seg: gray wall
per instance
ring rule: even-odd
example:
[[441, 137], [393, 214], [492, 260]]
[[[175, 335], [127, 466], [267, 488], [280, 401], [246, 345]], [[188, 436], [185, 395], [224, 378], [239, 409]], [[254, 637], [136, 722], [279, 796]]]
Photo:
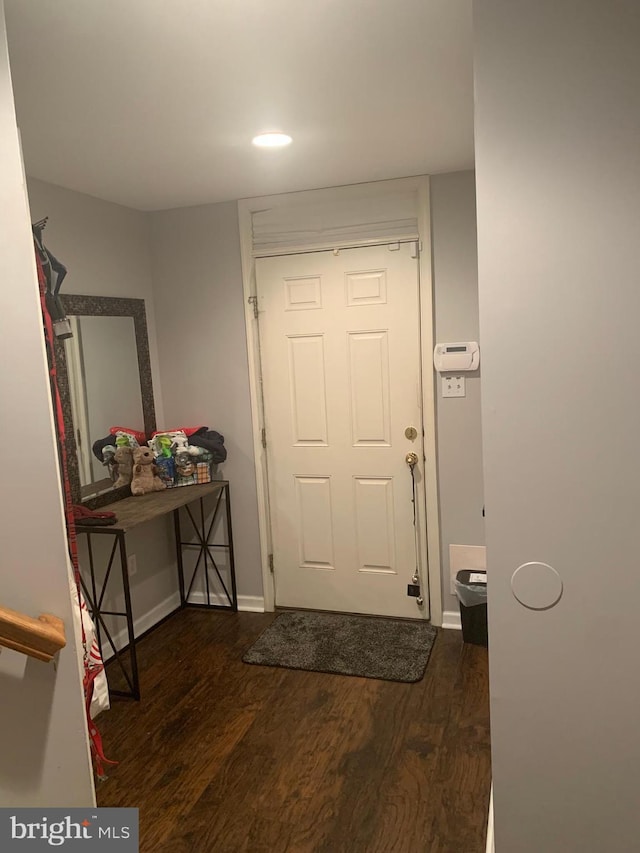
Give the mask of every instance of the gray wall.
[[163, 417], [161, 389], [159, 379], [148, 214], [105, 201], [29, 177], [27, 183], [32, 219], [36, 220], [48, 215], [50, 219], [43, 234], [53, 253], [69, 268], [62, 292], [80, 294], [141, 298], [145, 300], [156, 411], [160, 423]]
[[[147, 214], [30, 178], [28, 182], [29, 202], [33, 221], [49, 215], [49, 221], [44, 233], [48, 247], [69, 268], [62, 292], [141, 298], [145, 300], [156, 413], [159, 427], [164, 423], [157, 343], [154, 299], [152, 289], [152, 272], [149, 219]], [[137, 557], [138, 572], [131, 580], [132, 603], [138, 634], [179, 605], [172, 522], [168, 517], [151, 523], [128, 534], [128, 553]], [[118, 582], [112, 582], [107, 599], [111, 610], [124, 609]], [[109, 536], [94, 543], [100, 563], [111, 542]], [[124, 620], [116, 620], [110, 626], [125, 643], [127, 633], [122, 631]], [[79, 538], [81, 565], [87, 564], [84, 537]]]
[[[491, 567], [489, 598], [491, 704], [496, 846], [498, 853], [627, 853], [638, 848], [640, 769], [638, 658], [638, 545], [640, 404], [638, 399], [640, 291], [640, 7], [637, 2], [586, 0], [579, 4], [562, 0], [484, 0], [475, 4], [476, 114], [480, 310], [483, 351], [483, 420], [488, 559]], [[512, 595], [510, 585], [513, 570], [527, 561], [544, 561], [557, 569], [565, 585], [557, 606], [543, 611], [524, 609]], [[531, 578], [530, 595], [542, 595], [545, 573], [538, 571]]]
[[0, 541], [2, 545], [2, 568], [0, 572], [0, 604], [34, 617], [46, 612], [59, 616], [65, 622], [67, 646], [59, 652], [57, 668], [10, 650], [3, 650], [0, 659], [0, 807], [35, 806], [88, 807], [94, 805], [93, 778], [86, 731], [79, 651], [80, 639], [75, 635], [59, 477], [33, 250], [8, 64], [3, 5], [0, 0], [0, 247], [5, 297], [0, 317], [0, 427], [4, 436], [15, 436], [20, 450], [3, 454], [2, 468], [5, 491], [0, 518]]
[[[466, 398], [442, 398], [440, 377], [436, 376], [436, 393], [442, 570], [443, 610], [458, 612], [457, 599], [450, 594], [449, 544], [484, 545], [482, 446], [480, 400], [480, 370], [466, 375]], [[433, 254], [435, 337], [437, 342], [479, 340], [475, 197], [475, 178], [473, 170], [432, 176], [431, 181], [432, 249]]]
[[[164, 399], [168, 422], [187, 411], [197, 418], [208, 411], [210, 424], [225, 434], [230, 453], [224, 472], [233, 482], [234, 529], [238, 540], [237, 560], [240, 590], [245, 594], [262, 594], [257, 517], [256, 490], [252, 442], [237, 211], [236, 204], [228, 203], [151, 214], [154, 267], [154, 287]], [[436, 334], [439, 340], [478, 339], [477, 275], [474, 173], [468, 171], [432, 177], [432, 205]], [[466, 399], [438, 400], [438, 456], [440, 473], [444, 609], [457, 611], [457, 600], [449, 594], [448, 544], [484, 544], [482, 467], [479, 375], [469, 375]], [[177, 311], [180, 300], [190, 309]]]
[[[229, 203], [145, 214], [32, 179], [28, 181], [33, 218], [50, 215], [46, 233], [49, 245], [70, 268], [65, 291], [142, 297], [146, 300], [159, 425], [170, 427], [188, 422], [203, 422], [224, 434], [230, 456], [221, 471], [233, 484], [232, 500], [239, 593], [243, 596], [262, 596], [256, 492], [245, 333], [237, 205]], [[438, 340], [478, 339], [474, 175], [469, 171], [436, 176], [432, 180], [432, 210], [436, 333]], [[479, 399], [479, 376], [469, 375], [466, 399], [442, 400], [438, 386], [438, 452], [440, 487], [444, 610], [457, 610], [457, 602], [449, 593], [448, 544], [484, 544]], [[132, 579], [135, 610], [142, 629], [176, 605], [171, 532], [162, 522], [132, 535], [130, 551], [138, 556], [139, 575]]]
[[154, 289], [165, 414], [169, 425], [187, 422], [204, 423], [224, 435], [229, 458], [223, 467], [223, 475], [230, 480], [236, 566], [239, 594], [245, 596], [262, 596], [262, 581], [258, 529], [257, 500], [249, 390], [237, 203], [224, 203], [151, 214]]

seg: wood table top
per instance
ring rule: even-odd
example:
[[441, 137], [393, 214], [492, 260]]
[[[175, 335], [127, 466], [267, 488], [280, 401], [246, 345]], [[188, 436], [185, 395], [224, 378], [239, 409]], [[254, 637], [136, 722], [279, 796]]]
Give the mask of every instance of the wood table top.
[[229, 483], [224, 480], [215, 480], [210, 483], [172, 488], [139, 496], [132, 496], [102, 507], [95, 511], [100, 512], [110, 511], [115, 513], [117, 520], [116, 524], [107, 526], [83, 525], [81, 521], [76, 522], [77, 531], [85, 533], [95, 533], [124, 532], [158, 517], [165, 515], [180, 507], [206, 496], [216, 494]]

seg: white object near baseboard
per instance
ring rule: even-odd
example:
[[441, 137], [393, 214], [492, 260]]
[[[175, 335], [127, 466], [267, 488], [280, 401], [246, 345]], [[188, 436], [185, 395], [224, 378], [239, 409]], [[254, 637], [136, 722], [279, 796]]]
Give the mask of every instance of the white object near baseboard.
[[461, 630], [461, 619], [459, 610], [457, 611], [443, 611], [443, 620], [442, 627], [445, 629]]
[[494, 828], [493, 794], [493, 789], [491, 785], [491, 790], [489, 808], [487, 831], [486, 853], [495, 853]]
[[449, 545], [449, 552], [450, 576], [450, 593], [455, 596], [455, 587], [454, 583], [457, 572], [466, 569], [482, 571], [486, 571], [486, 547], [473, 545]]

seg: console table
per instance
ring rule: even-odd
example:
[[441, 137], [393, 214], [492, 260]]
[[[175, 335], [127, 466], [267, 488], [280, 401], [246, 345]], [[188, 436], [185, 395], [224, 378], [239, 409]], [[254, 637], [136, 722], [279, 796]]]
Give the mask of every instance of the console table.
[[[175, 488], [140, 496], [133, 496], [100, 508], [115, 513], [117, 520], [113, 526], [96, 526], [76, 522], [76, 533], [86, 535], [89, 563], [89, 578], [81, 581], [87, 604], [95, 624], [99, 642], [102, 648], [102, 635], [106, 638], [129, 687], [129, 691], [111, 690], [111, 694], [140, 699], [140, 688], [128, 567], [126, 536], [129, 531], [159, 517], [173, 513], [180, 600], [180, 608], [191, 607], [237, 611], [237, 597], [228, 481], [221, 481]], [[125, 606], [124, 612], [103, 609], [106, 588], [116, 561], [118, 553]], [[98, 582], [92, 536], [112, 536], [113, 542], [102, 582]], [[104, 621], [104, 616], [125, 618], [129, 643], [123, 648], [118, 650]], [[223, 503], [225, 511], [227, 542], [213, 543], [211, 537]], [[195, 549], [198, 555], [189, 584], [185, 583], [184, 552], [188, 549]], [[212, 549], [222, 549], [229, 555], [228, 576], [226, 584]], [[201, 573], [204, 586], [203, 602], [194, 603], [190, 600], [195, 582]], [[195, 541], [186, 541], [183, 537], [180, 509], [185, 511], [190, 523], [191, 535], [195, 534]], [[204, 503], [209, 496], [214, 500], [213, 513], [208, 524]], [[130, 661], [129, 669], [125, 666], [124, 656], [128, 651]]]

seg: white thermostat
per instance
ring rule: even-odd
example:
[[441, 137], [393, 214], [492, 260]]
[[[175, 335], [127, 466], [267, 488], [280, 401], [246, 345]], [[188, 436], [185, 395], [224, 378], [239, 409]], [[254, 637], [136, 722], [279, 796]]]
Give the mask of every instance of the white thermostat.
[[477, 342], [460, 342], [456, 343], [437, 343], [434, 350], [434, 365], [436, 370], [440, 373], [457, 373], [463, 371], [472, 371], [477, 369], [479, 365], [479, 346]]

